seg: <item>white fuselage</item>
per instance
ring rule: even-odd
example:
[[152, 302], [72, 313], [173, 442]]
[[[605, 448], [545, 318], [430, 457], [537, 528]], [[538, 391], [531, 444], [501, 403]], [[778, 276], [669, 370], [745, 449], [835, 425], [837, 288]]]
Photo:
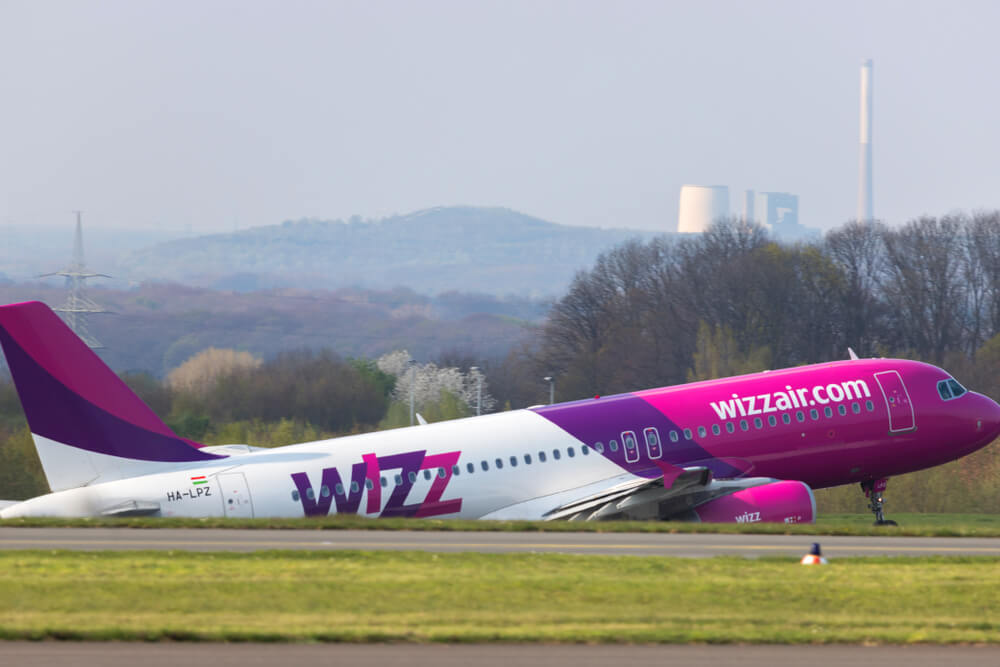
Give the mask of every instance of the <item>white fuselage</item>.
[[79, 517], [101, 515], [115, 509], [159, 505], [158, 516], [191, 517], [295, 517], [332, 514], [345, 511], [365, 516], [432, 516], [460, 518], [537, 519], [566, 499], [586, 494], [588, 485], [603, 484], [612, 479], [636, 479], [543, 417], [529, 410], [518, 411], [345, 437], [254, 452], [207, 462], [172, 465], [168, 471], [65, 490], [34, 498], [0, 511], [0, 517], [45, 516]]

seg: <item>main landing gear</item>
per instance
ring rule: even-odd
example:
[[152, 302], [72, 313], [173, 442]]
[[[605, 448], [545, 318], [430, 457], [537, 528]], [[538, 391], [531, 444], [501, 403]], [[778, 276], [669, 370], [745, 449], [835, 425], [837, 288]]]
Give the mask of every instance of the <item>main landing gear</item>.
[[868, 507], [875, 515], [876, 520], [873, 525], [880, 526], [895, 526], [899, 525], [895, 521], [884, 518], [883, 507], [884, 503], [883, 498], [883, 493], [887, 486], [887, 479], [880, 479], [861, 482], [861, 487], [869, 501]]

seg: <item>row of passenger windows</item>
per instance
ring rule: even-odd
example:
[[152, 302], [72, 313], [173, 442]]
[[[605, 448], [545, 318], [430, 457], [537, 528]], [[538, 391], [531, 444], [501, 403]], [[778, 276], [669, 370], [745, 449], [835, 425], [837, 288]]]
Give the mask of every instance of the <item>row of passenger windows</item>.
[[[682, 439], [692, 440], [696, 431], [699, 438], [707, 438], [709, 429], [714, 436], [721, 435], [723, 426], [713, 424], [709, 427], [699, 426], [695, 429], [671, 430], [668, 435], [670, 441], [676, 443]], [[654, 426], [643, 430], [647, 453], [650, 459], [660, 459], [663, 455], [658, 431]], [[639, 448], [636, 436], [632, 431], [624, 431], [621, 436], [626, 462], [636, 462], [639, 458]], [[727, 421], [724, 427], [728, 434], [733, 434], [737, 428], [745, 432], [750, 431], [751, 423], [749, 419], [740, 419], [739, 422]], [[522, 459], [524, 465], [532, 465], [535, 460], [530, 453], [520, 457], [510, 455], [506, 462], [511, 467], [517, 467]], [[421, 471], [425, 480], [431, 480], [435, 474], [442, 479], [448, 475], [445, 468], [439, 467], [434, 471], [427, 469]], [[798, 409], [794, 414], [795, 422], [804, 423], [807, 419], [806, 412]], [[792, 413], [784, 411], [779, 418], [784, 425], [792, 424]], [[808, 418], [814, 421], [820, 420], [820, 410], [812, 407], [808, 412]], [[474, 462], [466, 462], [464, 474], [474, 474], [478, 468]], [[497, 457], [491, 463], [496, 470], [504, 469], [505, 459]], [[754, 417], [752, 421], [753, 428], [761, 430], [764, 426], [764, 418]], [[618, 440], [610, 439], [607, 446], [609, 452], [617, 452], [619, 448]], [[778, 417], [772, 414], [767, 416], [767, 424], [772, 427], [778, 426]], [[491, 462], [482, 459], [479, 464], [480, 471], [486, 472], [490, 470]], [[345, 496], [345, 486], [339, 482], [333, 489], [338, 496]], [[549, 457], [545, 451], [539, 451], [536, 458], [539, 463], [546, 463]], [[822, 413], [827, 419], [835, 416], [832, 406], [825, 406]], [[851, 413], [858, 414], [862, 412], [861, 403], [853, 402], [850, 408]], [[848, 409], [845, 404], [838, 404], [836, 412], [841, 416], [846, 416]], [[326, 484], [320, 488], [320, 495], [324, 498], [329, 497], [331, 490]], [[407, 475], [411, 485], [418, 480], [418, 472], [410, 471]], [[593, 445], [593, 450], [603, 454], [605, 450], [604, 443], [598, 442]], [[351, 494], [360, 492], [360, 486], [356, 480], [350, 483]], [[402, 474], [396, 474], [392, 481], [397, 487], [403, 484]], [[863, 408], [869, 412], [874, 412], [874, 403], [867, 399]], [[561, 460], [560, 449], [552, 449], [551, 454], [552, 460]], [[462, 474], [462, 466], [454, 465], [451, 473], [457, 477]], [[381, 487], [388, 487], [391, 481], [385, 476], [380, 476]], [[576, 456], [574, 447], [568, 447], [565, 454], [571, 459]], [[584, 444], [580, 449], [582, 455], [588, 456], [591, 448]], [[315, 498], [314, 490], [310, 487], [306, 491], [306, 497], [311, 500]], [[375, 484], [367, 478], [364, 483], [367, 490], [372, 490]], [[300, 497], [298, 490], [292, 490], [293, 501], [298, 501]]]
[[[525, 454], [520, 458], [516, 456], [511, 456], [506, 460], [510, 467], [517, 467], [522, 459], [524, 465], [532, 465], [534, 461], [545, 464], [549, 459], [549, 455], [544, 451], [538, 451], [536, 459], [530, 454]], [[425, 480], [430, 480], [435, 476], [444, 479], [447, 475], [446, 469], [439, 466], [436, 470], [426, 469], [421, 471]], [[474, 474], [478, 468], [474, 462], [467, 462], [465, 466], [465, 474]], [[343, 483], [337, 483], [333, 490], [338, 496], [344, 496], [346, 491]], [[505, 459], [499, 457], [493, 460], [492, 465], [497, 469], [503, 469], [505, 465]], [[320, 488], [320, 497], [328, 498], [332, 490], [326, 484]], [[416, 482], [419, 474], [413, 470], [406, 474], [411, 485]], [[485, 472], [490, 470], [491, 464], [488, 460], [481, 460], [478, 467]], [[403, 483], [403, 474], [395, 474], [391, 482], [400, 487]], [[360, 492], [360, 484], [354, 480], [349, 486], [351, 494]], [[552, 449], [551, 458], [556, 461], [561, 460], [562, 454], [559, 449]], [[461, 476], [463, 466], [455, 465], [451, 468], [453, 476]], [[385, 476], [380, 476], [380, 485], [384, 488], [389, 487], [390, 479]], [[567, 447], [566, 456], [573, 459], [576, 455], [575, 447]], [[315, 500], [315, 493], [310, 486], [304, 495], [311, 500]], [[584, 444], [580, 449], [582, 456], [589, 456], [590, 448]], [[297, 489], [292, 491], [292, 501], [299, 501], [301, 496]], [[364, 483], [366, 489], [372, 490], [374, 485], [371, 479], [366, 479]], [[603, 451], [603, 446], [598, 443], [599, 451]]]

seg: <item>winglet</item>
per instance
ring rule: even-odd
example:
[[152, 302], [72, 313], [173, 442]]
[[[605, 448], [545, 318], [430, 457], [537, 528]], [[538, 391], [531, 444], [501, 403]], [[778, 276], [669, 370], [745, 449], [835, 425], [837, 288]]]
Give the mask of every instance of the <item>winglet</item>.
[[848, 347], [848, 351], [850, 360], [859, 360], [859, 357], [851, 347]]

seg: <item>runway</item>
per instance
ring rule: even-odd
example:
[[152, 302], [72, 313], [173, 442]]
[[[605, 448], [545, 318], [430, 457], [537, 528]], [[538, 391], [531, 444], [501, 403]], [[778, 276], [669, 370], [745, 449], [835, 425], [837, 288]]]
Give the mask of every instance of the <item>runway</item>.
[[942, 538], [724, 534], [548, 533], [417, 531], [183, 529], [69, 528], [30, 528], [0, 527], [0, 549], [139, 550], [171, 550], [244, 552], [279, 549], [298, 550], [415, 550], [436, 552], [545, 553], [691, 557], [698, 558], [724, 555], [750, 557], [775, 556], [802, 556], [813, 542], [819, 542], [828, 558], [851, 556], [925, 556], [929, 555], [1000, 556], [1000, 538]]
[[28, 667], [57, 664], [70, 664], [82, 666], [125, 667], [141, 664], [145, 667], [175, 667], [179, 665], [210, 664], [216, 667], [236, 666], [249, 667], [278, 664], [347, 665], [370, 667], [400, 665], [438, 667], [462, 667], [472, 664], [482, 667], [508, 667], [512, 665], [545, 665], [549, 667], [604, 667], [608, 665], [639, 665], [662, 664], [697, 667], [771, 667], [777, 664], [816, 664], [839, 667], [875, 664], [885, 667], [930, 667], [945, 664], [955, 667], [996, 664], [1000, 661], [1000, 648], [959, 646], [751, 646], [729, 645], [588, 646], [580, 645], [477, 645], [223, 644], [176, 644], [41, 642], [0, 642], [0, 663]]

